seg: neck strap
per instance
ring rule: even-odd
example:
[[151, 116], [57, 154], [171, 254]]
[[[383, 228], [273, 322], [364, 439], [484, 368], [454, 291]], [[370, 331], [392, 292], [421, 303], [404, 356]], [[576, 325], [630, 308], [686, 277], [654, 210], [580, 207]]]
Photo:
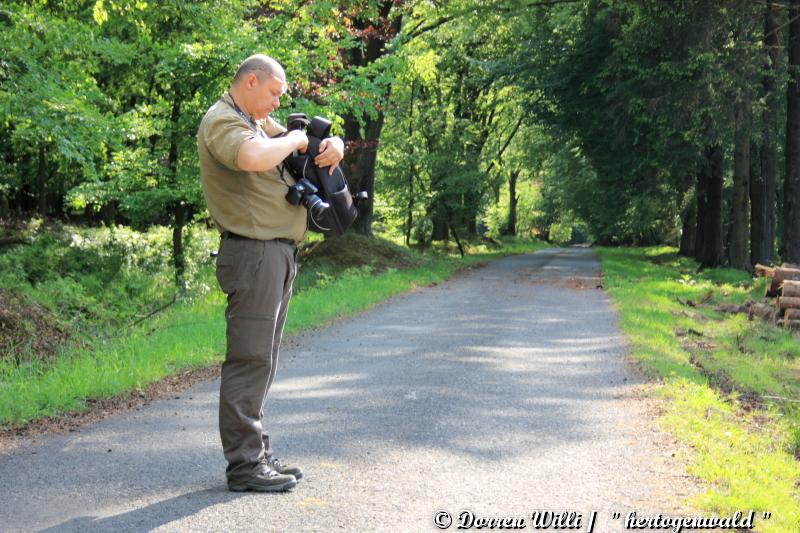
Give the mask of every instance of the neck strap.
[[251, 126], [254, 131], [258, 131], [258, 125], [251, 117], [244, 113], [242, 109], [237, 105], [232, 95], [228, 91], [226, 95], [230, 98], [230, 102], [228, 102], [223, 99], [224, 102], [230, 106]]

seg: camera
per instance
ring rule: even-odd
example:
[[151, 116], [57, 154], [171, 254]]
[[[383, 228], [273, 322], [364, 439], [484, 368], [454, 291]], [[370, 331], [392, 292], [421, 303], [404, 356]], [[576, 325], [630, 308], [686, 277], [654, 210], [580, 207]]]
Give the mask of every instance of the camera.
[[314, 218], [319, 218], [331, 205], [324, 201], [317, 195], [318, 189], [307, 178], [302, 178], [290, 187], [285, 199], [292, 205], [298, 205], [302, 204]]

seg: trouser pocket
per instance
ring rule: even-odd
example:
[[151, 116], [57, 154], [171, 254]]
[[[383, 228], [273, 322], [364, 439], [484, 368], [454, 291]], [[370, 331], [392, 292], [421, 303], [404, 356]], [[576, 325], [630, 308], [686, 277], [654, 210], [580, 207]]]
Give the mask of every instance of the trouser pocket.
[[275, 325], [273, 316], [262, 314], [250, 314], [238, 313], [227, 318], [227, 347], [226, 360], [271, 360], [272, 347]]
[[230, 294], [236, 290], [236, 281], [237, 277], [236, 270], [236, 257], [231, 254], [218, 254], [216, 261], [216, 278], [223, 293]]
[[260, 265], [263, 253], [263, 247], [261, 241], [255, 241], [228, 239], [224, 239], [221, 244], [220, 250], [216, 260], [216, 277], [221, 290], [228, 295], [249, 287]]

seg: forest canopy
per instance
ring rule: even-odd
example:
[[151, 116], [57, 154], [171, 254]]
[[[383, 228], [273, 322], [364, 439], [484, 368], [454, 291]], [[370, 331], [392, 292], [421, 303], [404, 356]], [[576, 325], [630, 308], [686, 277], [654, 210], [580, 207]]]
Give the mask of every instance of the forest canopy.
[[199, 185], [195, 133], [204, 112], [226, 89], [239, 62], [253, 53], [266, 53], [284, 64], [290, 87], [274, 117], [281, 122], [291, 110], [328, 116], [346, 142], [345, 171], [352, 189], [368, 191], [374, 201], [363, 211], [353, 230], [369, 235], [376, 229], [402, 235], [407, 244], [425, 245], [459, 235], [491, 238], [522, 233], [561, 243], [587, 241], [609, 244], [673, 243], [708, 267], [723, 264], [748, 269], [758, 262], [800, 261], [800, 113], [797, 66], [800, 61], [800, 1], [545, 0], [478, 2], [471, 0], [250, 1], [43, 1], [6, 3], [0, 10], [0, 126], [0, 218], [49, 217], [89, 224], [120, 224], [140, 229], [162, 224], [173, 229], [173, 255], [179, 278], [186, 225], [209, 222]]

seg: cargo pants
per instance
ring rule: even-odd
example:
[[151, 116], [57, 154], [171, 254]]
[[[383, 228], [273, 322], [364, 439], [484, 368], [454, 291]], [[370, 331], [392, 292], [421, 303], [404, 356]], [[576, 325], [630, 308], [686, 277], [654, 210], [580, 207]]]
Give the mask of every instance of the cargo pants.
[[237, 484], [248, 480], [265, 470], [262, 460], [269, 452], [269, 439], [262, 425], [263, 403], [276, 374], [282, 333], [292, 292], [292, 284], [296, 275], [296, 246], [283, 241], [273, 240], [266, 241], [238, 238], [223, 237], [216, 261], [216, 277], [222, 291], [227, 295], [226, 320], [227, 349], [221, 373], [219, 413], [219, 428], [225, 457], [228, 463], [226, 474], [229, 484]]

